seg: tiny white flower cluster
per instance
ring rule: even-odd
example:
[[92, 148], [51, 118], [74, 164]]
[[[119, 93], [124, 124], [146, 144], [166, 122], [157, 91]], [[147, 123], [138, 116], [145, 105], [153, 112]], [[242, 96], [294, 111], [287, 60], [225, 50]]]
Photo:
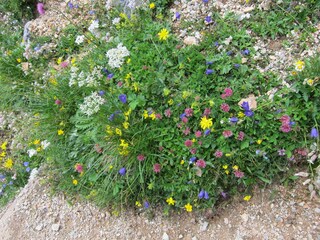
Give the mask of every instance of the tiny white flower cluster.
[[97, 28], [98, 30], [99, 26], [99, 20], [96, 20], [92, 21], [92, 22], [88, 29], [91, 33], [95, 35], [96, 31]]
[[77, 37], [75, 41], [75, 43], [79, 45], [83, 43], [84, 41], [84, 35], [81, 35], [77, 36]]
[[28, 151], [27, 149], [27, 152], [30, 158], [37, 154], [37, 150], [33, 149], [29, 149]]
[[93, 92], [90, 96], [85, 97], [84, 100], [83, 104], [80, 104], [80, 111], [84, 114], [88, 116], [90, 116], [96, 113], [100, 110], [100, 105], [104, 104], [105, 103], [105, 99], [104, 99], [100, 96], [99, 96], [97, 92]]
[[[27, 150], [27, 153], [30, 158], [36, 155], [37, 155], [38, 151], [35, 149], [31, 149]], [[47, 140], [44, 140], [42, 141], [41, 142], [41, 147], [44, 151], [50, 144], [51, 143]]]
[[109, 59], [108, 63], [111, 68], [119, 68], [123, 64], [124, 60], [125, 57], [130, 55], [130, 53], [126, 47], [121, 44], [123, 43], [119, 43], [117, 47], [109, 50], [108, 51], [106, 55]]
[[122, 18], [117, 17], [119, 18], [115, 18], [112, 20], [112, 24], [115, 25], [119, 24], [121, 19]]
[[100, 80], [103, 76], [101, 72], [102, 68], [101, 66], [96, 66], [91, 73], [86, 73], [82, 71], [79, 74], [77, 73], [79, 69], [76, 67], [71, 67], [70, 72], [69, 86], [71, 87], [72, 86], [78, 84], [79, 87], [85, 86], [88, 87], [94, 87], [99, 86], [99, 78]]

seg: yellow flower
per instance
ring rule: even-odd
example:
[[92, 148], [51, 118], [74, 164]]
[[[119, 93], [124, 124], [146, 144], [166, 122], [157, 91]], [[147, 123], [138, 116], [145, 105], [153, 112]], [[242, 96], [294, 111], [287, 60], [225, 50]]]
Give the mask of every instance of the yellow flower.
[[57, 64], [60, 65], [62, 61], [62, 57], [59, 57], [57, 61]]
[[3, 142], [5, 143], [2, 143], [1, 148], [2, 150], [6, 150], [7, 148], [7, 142]]
[[126, 143], [124, 139], [119, 140], [121, 141], [120, 145], [118, 145], [124, 148], [124, 149], [128, 147], [128, 143]]
[[191, 140], [194, 144], [196, 141], [196, 139], [194, 138]]
[[129, 109], [126, 113], [125, 111], [124, 114], [125, 116], [129, 116], [131, 114], [132, 110], [130, 107]]
[[19, 58], [16, 59], [18, 63], [21, 63], [22, 60]]
[[57, 131], [58, 135], [64, 135], [64, 131], [61, 129], [60, 129]]
[[129, 151], [125, 149], [123, 150], [119, 150], [119, 154], [125, 156], [127, 156], [129, 153]]
[[295, 71], [291, 71], [291, 75], [295, 76], [296, 74], [297, 76], [297, 72]]
[[74, 56], [71, 60], [72, 67], [73, 66], [75, 66], [76, 58]]
[[305, 63], [303, 61], [299, 60], [295, 63], [295, 70], [298, 71], [302, 71], [305, 67]]
[[168, 30], [164, 28], [164, 29], [161, 30], [158, 34], [159, 39], [162, 40], [167, 40], [167, 39], [169, 35], [169, 34]]
[[186, 162], [183, 160], [181, 160], [180, 163], [182, 165]]
[[236, 165], [235, 165], [232, 167], [234, 170], [238, 170], [240, 168]]
[[145, 109], [143, 115], [144, 119], [147, 119], [148, 117], [149, 116], [147, 111]]
[[117, 128], [116, 127], [115, 131], [117, 135], [122, 136], [122, 132], [121, 129]]
[[156, 8], [155, 7], [155, 2], [154, 4], [153, 2], [149, 4], [149, 8], [152, 9]]
[[5, 157], [6, 156], [6, 152], [5, 151], [1, 153], [0, 156], [1, 157]]
[[143, 206], [142, 205], [139, 201], [136, 201], [135, 205], [139, 207]]
[[187, 91], [183, 91], [182, 94], [182, 98], [185, 99], [191, 95], [191, 92]]
[[108, 124], [106, 127], [106, 131], [108, 135], [112, 135], [113, 133], [113, 132], [110, 126]]
[[154, 112], [148, 116], [153, 120], [157, 119], [156, 118], [156, 116]]
[[242, 118], [246, 115], [242, 112], [238, 112], [238, 114], [237, 114], [239, 118]]
[[40, 152], [42, 149], [42, 147], [39, 147], [35, 150], [38, 152]]
[[222, 167], [223, 169], [227, 169], [228, 167], [228, 165], [223, 165]]
[[163, 91], [164, 96], [168, 96], [170, 93], [170, 89], [166, 88], [164, 88]]
[[226, 153], [225, 156], [228, 157], [232, 156], [232, 154], [230, 153]]
[[192, 205], [189, 203], [184, 206], [187, 212], [192, 212]]
[[208, 129], [213, 125], [212, 120], [212, 118], [202, 117], [201, 120], [200, 125], [202, 129]]
[[168, 102], [169, 105], [173, 105], [174, 102], [173, 99], [170, 99]]
[[133, 90], [137, 92], [138, 90], [139, 92], [139, 84], [137, 82], [133, 82], [132, 87], [135, 89]]
[[225, 170], [225, 172], [228, 176], [229, 172], [230, 174], [229, 170]]
[[53, 77], [49, 79], [49, 82], [54, 85], [57, 85], [58, 84], [55, 78], [54, 79]]
[[171, 197], [169, 198], [167, 198], [166, 201], [168, 204], [169, 205], [174, 205], [176, 201]]
[[109, 167], [109, 170], [112, 170], [113, 168], [113, 166], [111, 164]]
[[10, 158], [6, 160], [4, 164], [3, 163], [4, 168], [8, 169], [12, 169], [13, 164], [13, 160]]
[[123, 125], [124, 128], [127, 129], [129, 128], [129, 123], [128, 122], [124, 122]]
[[312, 86], [314, 82], [314, 80], [310, 79], [305, 79], [303, 83], [304, 85], [307, 84], [310, 86]]
[[35, 122], [34, 124], [35, 126], [39, 126], [40, 124], [40, 122]]
[[34, 140], [33, 144], [37, 145], [40, 144], [40, 140], [39, 139], [35, 139], [37, 140]]
[[263, 140], [262, 139], [258, 139], [257, 142], [257, 144], [261, 145], [259, 144], [261, 144]]
[[210, 107], [213, 107], [214, 106], [214, 102], [215, 101], [211, 100], [209, 102]]
[[246, 195], [243, 199], [246, 201], [248, 201], [252, 198], [251, 197], [250, 195]]
[[131, 58], [128, 58], [126, 62], [128, 65], [131, 61]]
[[75, 179], [73, 179], [72, 183], [75, 185], [79, 184], [77, 183], [79, 182]]

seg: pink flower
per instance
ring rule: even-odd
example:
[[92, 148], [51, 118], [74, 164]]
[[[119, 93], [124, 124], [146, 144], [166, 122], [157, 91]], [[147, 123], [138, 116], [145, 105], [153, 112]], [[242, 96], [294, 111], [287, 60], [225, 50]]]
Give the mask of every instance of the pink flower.
[[223, 156], [223, 152], [219, 150], [218, 149], [215, 153], [215, 157], [217, 158], [221, 158]]
[[283, 124], [280, 129], [281, 131], [286, 133], [291, 131], [291, 126], [288, 124]]
[[185, 111], [185, 113], [187, 117], [191, 117], [193, 114], [193, 109], [189, 108], [186, 108]]
[[117, 83], [117, 86], [120, 87], [124, 84], [122, 83], [121, 81]]
[[56, 99], [55, 102], [56, 105], [61, 105], [62, 102], [60, 101], [62, 100]]
[[62, 62], [61, 62], [60, 66], [61, 68], [65, 68], [70, 64], [66, 61]]
[[183, 131], [184, 135], [189, 135], [190, 133], [190, 128], [188, 127]]
[[283, 115], [280, 119], [280, 120], [282, 123], [283, 124], [289, 124], [290, 122], [290, 117], [287, 115]]
[[190, 153], [194, 155], [196, 154], [197, 150], [196, 148], [192, 148], [191, 150], [190, 148]]
[[188, 118], [187, 117], [183, 117], [182, 120], [183, 123], [187, 123], [188, 122]]
[[37, 6], [37, 11], [38, 11], [40, 15], [44, 15], [45, 14], [44, 5], [43, 3], [38, 3]]
[[171, 114], [171, 109], [166, 109], [164, 115], [169, 118], [170, 118], [170, 117], [172, 113]]
[[141, 154], [137, 156], [137, 159], [140, 161], [144, 161], [145, 160], [145, 156]]
[[224, 91], [226, 96], [228, 97], [232, 96], [233, 92], [231, 88], [226, 88]]
[[238, 138], [237, 139], [241, 141], [242, 141], [245, 135], [245, 133], [241, 131], [240, 131], [238, 135]]
[[228, 130], [224, 130], [226, 131], [223, 131], [223, 136], [226, 138], [228, 138], [232, 136], [233, 135], [232, 131]]
[[202, 159], [200, 159], [196, 161], [196, 166], [200, 167], [201, 168], [205, 168], [206, 166], [206, 162]]
[[201, 145], [202, 145], [202, 141], [198, 141], [198, 144]]
[[224, 103], [222, 105], [221, 103], [220, 109], [225, 112], [229, 112], [230, 108], [228, 104]]
[[202, 132], [200, 131], [196, 131], [195, 134], [196, 137], [198, 138], [202, 136]]
[[161, 169], [161, 165], [157, 163], [155, 165], [154, 163], [153, 170], [155, 173], [159, 173]]
[[163, 146], [159, 146], [159, 151], [161, 151], [165, 148]]
[[228, 98], [227, 97], [227, 95], [225, 94], [221, 94], [221, 98], [224, 99]]
[[234, 173], [234, 175], [238, 178], [240, 178], [244, 177], [244, 173], [243, 172], [239, 170], [235, 170]]
[[209, 116], [211, 113], [211, 109], [210, 108], [206, 108], [204, 111], [203, 116]]
[[83, 171], [83, 166], [80, 164], [78, 162], [75, 166], [75, 171], [79, 172], [77, 173], [82, 173]]
[[186, 147], [190, 147], [194, 144], [193, 143], [192, 141], [188, 139], [189, 140], [186, 140], [184, 144], [185, 144]]

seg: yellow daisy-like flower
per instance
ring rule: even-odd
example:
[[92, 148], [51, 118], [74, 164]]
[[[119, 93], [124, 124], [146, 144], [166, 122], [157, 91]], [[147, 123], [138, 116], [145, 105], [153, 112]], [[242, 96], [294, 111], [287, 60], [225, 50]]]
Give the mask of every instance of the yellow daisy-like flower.
[[35, 139], [37, 140], [34, 140], [33, 144], [37, 145], [40, 144], [40, 140], [39, 139]]
[[3, 165], [4, 167], [4, 168], [8, 169], [12, 169], [13, 165], [13, 160], [10, 158], [6, 160]]
[[228, 165], [223, 165], [222, 167], [223, 169], [227, 169], [228, 167]]
[[183, 91], [182, 94], [182, 98], [185, 99], [191, 95], [192, 93], [188, 91]]
[[138, 201], [137, 200], [135, 204], [137, 207], [141, 207], [143, 205]]
[[213, 125], [212, 118], [202, 117], [201, 120], [200, 125], [202, 129], [208, 129]]
[[2, 150], [6, 150], [7, 148], [7, 142], [3, 142], [5, 143], [2, 143], [1, 148]]
[[73, 179], [72, 183], [75, 185], [79, 184], [77, 183], [79, 182], [75, 179]]
[[17, 59], [16, 59], [18, 63], [21, 63], [22, 60], [19, 58]]
[[121, 129], [117, 128], [116, 127], [115, 131], [117, 135], [122, 136], [122, 132]]
[[64, 131], [61, 129], [60, 129], [57, 131], [58, 135], [64, 135]]
[[246, 195], [243, 199], [243, 200], [248, 201], [252, 198], [251, 197], [250, 195]]
[[192, 205], [189, 203], [185, 205], [184, 208], [185, 208], [187, 212], [192, 212]]
[[158, 34], [158, 36], [160, 40], [167, 40], [169, 36], [169, 34], [168, 30], [164, 28], [164, 29], [161, 30]]
[[112, 130], [111, 126], [107, 125], [106, 127], [106, 131], [108, 135], [112, 135], [113, 134], [113, 130]]
[[135, 92], [139, 91], [139, 84], [137, 82], [133, 82], [132, 86]]
[[225, 172], [228, 176], [229, 172], [230, 174], [229, 170], [225, 170]]
[[168, 96], [170, 93], [170, 89], [166, 88], [164, 88], [163, 91], [164, 96]]
[[127, 142], [123, 139], [119, 140], [122, 142], [119, 144], [119, 146], [124, 148], [124, 149], [128, 147], [128, 143], [125, 143]]
[[174, 205], [176, 201], [171, 197], [167, 199], [166, 198], [166, 202], [169, 204], [167, 205]]
[[238, 170], [240, 168], [236, 165], [235, 165], [232, 167], [234, 170]]
[[305, 63], [303, 61], [299, 60], [295, 63], [295, 70], [298, 71], [303, 71], [303, 70], [305, 67]]
[[226, 153], [225, 156], [227, 157], [229, 157], [233, 154], [229, 153]]
[[5, 151], [1, 153], [0, 156], [1, 157], [5, 157], [6, 156], [6, 152]]
[[129, 123], [128, 122], [124, 122], [123, 125], [124, 128], [127, 129], [129, 128]]
[[155, 2], [154, 4], [153, 2], [149, 4], [149, 8], [152, 9], [156, 8], [155, 7]]

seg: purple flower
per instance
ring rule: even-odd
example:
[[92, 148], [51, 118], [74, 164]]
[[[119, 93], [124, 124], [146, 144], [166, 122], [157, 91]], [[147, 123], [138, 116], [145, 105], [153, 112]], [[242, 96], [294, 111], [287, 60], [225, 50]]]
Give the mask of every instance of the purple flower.
[[221, 194], [223, 198], [227, 198], [227, 193], [226, 193], [222, 191]]
[[278, 152], [279, 156], [283, 156], [287, 154], [285, 154], [285, 149], [279, 149]]
[[295, 122], [294, 121], [290, 121], [289, 125], [291, 126], [295, 125]]
[[186, 117], [186, 113], [182, 113], [180, 116], [180, 118], [181, 120]]
[[198, 198], [201, 199], [204, 197], [205, 191], [203, 190], [202, 189], [198, 195]]
[[238, 118], [236, 117], [233, 117], [229, 118], [229, 121], [232, 123], [237, 123], [238, 122]]
[[219, 45], [220, 44], [216, 41], [214, 44], [215, 47], [218, 47]]
[[144, 208], [148, 209], [150, 206], [149, 202], [147, 201], [145, 201], [144, 204]]
[[13, 181], [11, 181], [7, 184], [12, 185], [13, 185]]
[[95, 11], [94, 10], [90, 10], [89, 13], [90, 15], [94, 15], [95, 13]]
[[249, 55], [250, 53], [251, 52], [247, 49], [246, 49], [242, 51], [242, 54], [245, 55]]
[[208, 61], [207, 60], [206, 65], [212, 65], [213, 63], [213, 61]]
[[120, 96], [119, 94], [119, 99], [122, 103], [126, 103], [127, 102], [127, 98], [125, 94], [121, 94]]
[[180, 19], [181, 14], [178, 12], [176, 12], [175, 15], [176, 19]]
[[250, 110], [249, 103], [245, 101], [241, 104], [242, 108], [246, 111], [249, 111]]
[[209, 199], [209, 195], [207, 191], [205, 191], [204, 195], [204, 199], [208, 200]]
[[191, 157], [189, 162], [190, 164], [195, 162], [197, 158], [195, 157]]
[[208, 0], [203, 0], [203, 3], [208, 3]]
[[230, 56], [234, 53], [232, 51], [228, 51], [227, 54], [229, 56]]
[[38, 3], [37, 6], [37, 11], [38, 11], [40, 15], [44, 15], [45, 14], [44, 5], [43, 3]]
[[109, 73], [111, 74], [108, 74], [107, 78], [110, 79], [115, 75], [113, 73]]
[[73, 6], [72, 2], [68, 2], [68, 6], [71, 10], [72, 9], [74, 8], [74, 4]]
[[213, 71], [215, 70], [210, 69], [207, 69], [205, 73], [207, 74], [205, 75], [209, 75], [215, 72]]
[[124, 167], [120, 169], [119, 172], [120, 175], [123, 176], [126, 174], [126, 168]]
[[245, 111], [244, 114], [248, 117], [252, 117], [254, 114], [250, 109], [249, 111]]
[[30, 167], [27, 167], [26, 170], [26, 172], [30, 172], [31, 168], [30, 170]]
[[209, 130], [211, 129], [206, 129], [204, 132], [205, 137], [206, 136], [209, 135], [211, 131]]
[[319, 133], [317, 129], [314, 127], [311, 129], [311, 133], [310, 134], [311, 138], [318, 138], [319, 137]]
[[102, 69], [102, 70], [106, 75], [111, 73], [110, 72], [110, 71], [105, 68]]
[[115, 117], [115, 114], [113, 112], [108, 119], [110, 120], [108, 121], [113, 121]]
[[240, 64], [234, 64], [235, 69], [236, 68], [239, 68], [240, 66]]
[[211, 16], [207, 16], [205, 19], [206, 23], [211, 23], [212, 21]]
[[29, 164], [29, 162], [24, 162], [23, 164], [26, 168]]
[[103, 96], [105, 93], [106, 92], [102, 90], [98, 92], [99, 97], [100, 96]]

